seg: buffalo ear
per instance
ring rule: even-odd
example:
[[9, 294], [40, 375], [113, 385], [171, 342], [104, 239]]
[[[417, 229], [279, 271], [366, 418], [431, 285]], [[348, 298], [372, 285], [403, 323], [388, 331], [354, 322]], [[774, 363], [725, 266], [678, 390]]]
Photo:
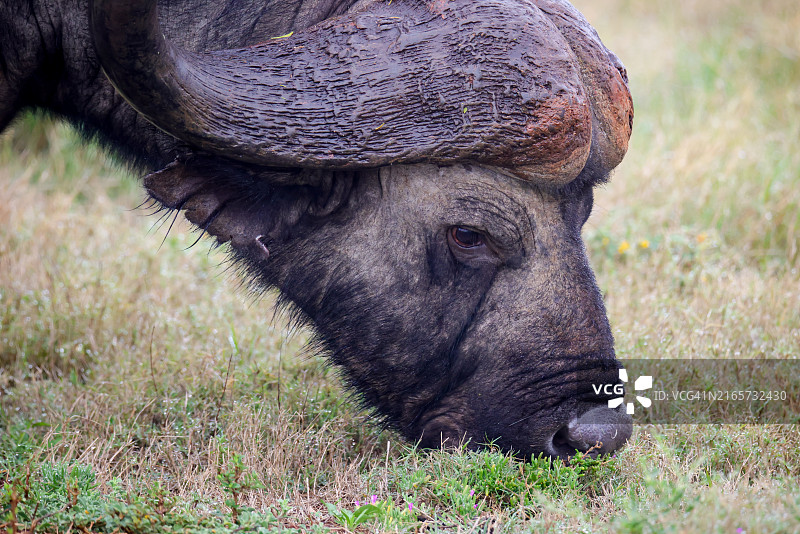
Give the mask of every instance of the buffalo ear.
[[262, 260], [268, 242], [283, 239], [303, 216], [324, 218], [343, 208], [348, 202], [355, 183], [359, 178], [377, 172], [376, 170], [348, 171], [335, 171], [304, 169], [276, 169], [235, 162], [211, 156], [194, 154], [186, 157], [180, 157], [161, 170], [147, 175], [142, 183], [150, 196], [166, 209], [183, 211], [186, 218], [200, 229], [216, 237], [219, 244], [230, 242], [237, 252], [255, 246]]
[[201, 190], [206, 183], [207, 178], [195, 172], [186, 161], [175, 160], [162, 170], [151, 173], [144, 177], [143, 184], [148, 194], [166, 208], [176, 210], [183, 210], [187, 202]]
[[219, 244], [230, 243], [237, 251], [265, 261], [269, 254], [267, 247], [269, 230], [273, 227], [274, 217], [268, 212], [269, 200], [277, 188], [272, 184], [274, 175], [290, 173], [294, 171], [258, 171], [232, 162], [199, 156], [194, 156], [175, 160], [162, 170], [147, 175], [142, 182], [149, 195], [167, 209], [183, 211], [186, 219], [203, 231], [214, 236]]

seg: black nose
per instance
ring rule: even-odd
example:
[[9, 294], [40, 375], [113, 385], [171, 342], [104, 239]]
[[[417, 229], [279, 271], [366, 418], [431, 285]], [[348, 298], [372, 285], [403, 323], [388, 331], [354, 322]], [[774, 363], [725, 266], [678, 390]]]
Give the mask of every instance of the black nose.
[[550, 454], [565, 459], [573, 455], [578, 451], [595, 457], [613, 452], [621, 448], [632, 434], [632, 419], [624, 412], [624, 405], [617, 409], [610, 409], [604, 406], [596, 407], [571, 420], [568, 424], [559, 429], [552, 438]]

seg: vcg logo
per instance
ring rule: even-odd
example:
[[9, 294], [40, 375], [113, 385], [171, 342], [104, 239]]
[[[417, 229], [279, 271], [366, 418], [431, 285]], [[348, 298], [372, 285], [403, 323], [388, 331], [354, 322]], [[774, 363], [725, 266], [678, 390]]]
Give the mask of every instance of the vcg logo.
[[[593, 385], [593, 389], [596, 395], [600, 395], [602, 393], [607, 396], [616, 395], [616, 397], [608, 400], [608, 408], [615, 409], [625, 402], [624, 395], [624, 384], [629, 382], [628, 375], [626, 369], [619, 369], [619, 378], [622, 383]], [[645, 375], [638, 377], [634, 383], [634, 391], [644, 391], [652, 388], [653, 382], [652, 376]], [[636, 394], [636, 400], [645, 408], [649, 408], [652, 403], [651, 399]], [[632, 415], [634, 412], [634, 402], [626, 402], [626, 414]]]

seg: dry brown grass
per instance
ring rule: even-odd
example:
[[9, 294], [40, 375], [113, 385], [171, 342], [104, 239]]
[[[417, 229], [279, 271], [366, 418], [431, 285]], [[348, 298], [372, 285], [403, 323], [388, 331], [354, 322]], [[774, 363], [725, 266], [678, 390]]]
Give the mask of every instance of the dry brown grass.
[[[27, 119], [0, 143], [0, 405], [0, 429], [26, 429], [45, 444], [32, 453], [37, 462], [77, 461], [92, 467], [102, 485], [141, 493], [158, 481], [188, 510], [220, 509], [224, 491], [216, 476], [236, 453], [268, 488], [245, 493], [246, 503], [260, 509], [292, 503], [286, 524], [335, 526], [323, 503], [351, 503], [373, 493], [400, 501], [414, 476], [442, 477], [456, 459], [401, 450], [391, 434], [381, 433], [345, 399], [331, 370], [301, 355], [304, 334], [288, 337], [281, 319], [273, 319], [269, 296], [254, 303], [220, 265], [224, 258], [201, 245], [184, 252], [196, 236], [179, 221], [162, 246], [163, 230], [150, 231], [153, 219], [130, 209], [141, 201], [139, 190], [93, 148], [84, 149], [64, 127], [40, 126]], [[753, 3], [742, 0], [651, 2], [575, 1], [628, 68], [638, 112], [630, 152], [609, 185], [597, 192], [596, 209], [584, 232], [623, 358], [798, 358], [800, 345], [800, 10], [792, 0]], [[581, 493], [541, 497], [535, 511], [498, 506], [485, 509], [482, 518], [454, 518], [448, 506], [427, 493], [429, 510], [451, 515], [449, 532], [497, 524], [505, 530], [686, 532], [789, 531], [800, 529], [796, 484], [800, 471], [799, 435], [796, 426], [697, 426], [640, 428], [620, 456], [617, 471], [588, 499]]]

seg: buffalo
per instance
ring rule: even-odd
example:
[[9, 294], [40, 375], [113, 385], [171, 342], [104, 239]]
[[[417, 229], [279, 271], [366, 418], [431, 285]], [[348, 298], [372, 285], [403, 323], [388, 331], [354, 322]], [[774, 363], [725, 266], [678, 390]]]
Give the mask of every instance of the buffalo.
[[617, 383], [619, 366], [605, 309], [583, 246], [581, 230], [593, 207], [593, 188], [604, 181], [626, 152], [634, 115], [624, 67], [578, 11], [565, 0], [226, 0], [4, 0], [0, 8], [0, 129], [8, 125], [22, 108], [40, 108], [67, 120], [147, 174], [143, 187], [163, 207], [184, 212], [186, 218], [226, 248], [255, 290], [279, 289], [280, 303], [313, 328], [318, 345], [376, 417], [408, 439], [428, 448], [463, 443], [475, 448], [490, 443], [523, 456], [542, 454], [566, 458], [578, 451], [601, 454], [618, 450], [631, 435], [631, 420], [623, 411], [611, 408], [593, 385]]

